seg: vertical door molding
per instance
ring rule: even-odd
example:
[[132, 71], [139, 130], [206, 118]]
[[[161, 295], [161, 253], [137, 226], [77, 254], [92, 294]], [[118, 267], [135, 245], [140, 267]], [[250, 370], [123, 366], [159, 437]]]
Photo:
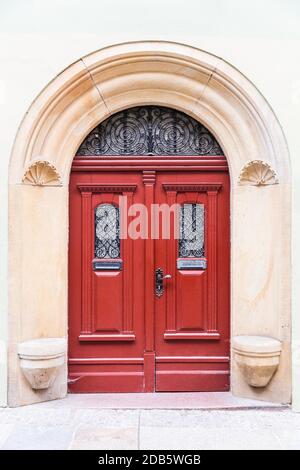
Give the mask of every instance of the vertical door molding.
[[[123, 292], [124, 304], [123, 327], [123, 333], [133, 333], [133, 288], [134, 284], [133, 279], [133, 265], [132, 261], [133, 253], [133, 241], [131, 237], [130, 238], [127, 233], [125, 237], [122, 241], [123, 247], [123, 255], [124, 265], [128, 268], [124, 270]], [[123, 196], [127, 198], [127, 207], [131, 207], [133, 200], [133, 191], [123, 191]], [[121, 217], [125, 215], [124, 214], [120, 214]], [[124, 224], [124, 221], [121, 221], [121, 224]]]
[[93, 221], [91, 216], [92, 212], [92, 192], [84, 189], [81, 193], [82, 215], [82, 247], [81, 251], [82, 261], [82, 285], [81, 290], [82, 294], [81, 299], [81, 334], [91, 334], [92, 330], [92, 321], [90, 297], [92, 284], [91, 271], [91, 262], [90, 249], [92, 241], [92, 225]]
[[208, 299], [207, 326], [207, 331], [213, 333], [217, 333], [218, 328], [217, 309], [218, 276], [217, 249], [217, 226], [218, 222], [217, 211], [217, 200], [218, 190], [207, 190], [208, 202], [208, 207], [207, 222], [208, 230], [205, 229], [208, 238], [207, 242], [208, 250], [207, 254], [208, 264], [208, 284], [207, 291]]
[[[172, 275], [172, 282], [168, 287], [168, 294], [166, 298], [166, 316], [167, 314], [166, 322], [166, 328], [167, 332], [176, 332], [176, 315], [173, 314], [176, 312], [176, 260], [177, 256], [176, 249], [176, 239], [171, 237], [175, 232], [175, 223], [174, 216], [172, 219], [170, 214], [170, 239], [166, 245], [167, 260], [166, 263], [167, 273], [163, 273]], [[169, 207], [176, 203], [177, 197], [177, 191], [173, 189], [166, 190], [167, 199], [167, 203]]]
[[156, 172], [153, 170], [143, 170], [143, 181], [145, 189], [144, 196], [145, 205], [147, 209], [148, 217], [148, 236], [145, 242], [145, 332], [145, 351], [144, 358], [145, 380], [145, 392], [153, 392], [155, 388], [155, 365], [154, 342], [154, 303], [155, 299], [154, 280], [155, 261], [154, 260], [154, 239], [149, 235], [151, 232], [151, 221], [152, 205], [155, 201], [154, 196], [154, 191], [156, 179]]

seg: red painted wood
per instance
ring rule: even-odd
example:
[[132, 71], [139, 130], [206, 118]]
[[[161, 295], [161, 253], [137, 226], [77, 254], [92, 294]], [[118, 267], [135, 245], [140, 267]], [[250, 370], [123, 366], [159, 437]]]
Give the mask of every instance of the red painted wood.
[[[156, 193], [156, 201], [160, 204], [171, 201], [181, 204], [194, 202], [204, 204], [205, 212], [205, 256], [207, 260], [207, 270], [177, 270], [175, 259], [178, 255], [178, 241], [174, 237], [170, 240], [159, 239], [156, 243], [156, 267], [161, 267], [166, 274], [171, 274], [172, 278], [165, 281], [165, 292], [162, 297], [156, 298], [155, 339], [155, 352], [158, 357], [178, 357], [178, 360], [156, 360], [156, 391], [214, 391], [229, 390], [229, 362], [224, 362], [223, 357], [229, 357], [229, 206], [229, 179], [227, 173], [173, 172], [162, 172], [157, 176]], [[213, 357], [213, 362], [194, 361], [196, 356]]]
[[[155, 245], [152, 237], [148, 237], [145, 241], [145, 261], [141, 269], [144, 269], [145, 275], [145, 303], [144, 307], [145, 317], [145, 353], [144, 358], [145, 362], [144, 366], [145, 374], [145, 392], [153, 392], [155, 389], [155, 376], [154, 333], [155, 329], [154, 318], [154, 305], [155, 299], [153, 275], [154, 271], [154, 255]], [[143, 171], [144, 195], [144, 202], [148, 212], [148, 228], [151, 227], [151, 208], [155, 201], [155, 192], [156, 172], [152, 170]]]
[[169, 363], [176, 362], [174, 363], [181, 362], [187, 362], [192, 363], [190, 362], [214, 363], [225, 362], [229, 363], [229, 357], [223, 356], [225, 357], [219, 356], [166, 356], [156, 356], [156, 362], [165, 362]]
[[[144, 264], [144, 240], [121, 240], [121, 258], [123, 266], [121, 271], [93, 271], [92, 264], [94, 257], [94, 211], [99, 203], [111, 203], [118, 204], [119, 195], [126, 195], [135, 203], [142, 203], [144, 199], [144, 187], [141, 174], [136, 172], [124, 175], [120, 173], [91, 173], [82, 172], [71, 174], [70, 185], [70, 225], [69, 260], [69, 376], [72, 381], [69, 389], [74, 392], [96, 392], [117, 391], [122, 392], [145, 391], [144, 366], [145, 336], [144, 301], [144, 271], [140, 269]], [[88, 191], [89, 197], [84, 196]]]
[[118, 341], [116, 342], [125, 341], [133, 341], [137, 338], [136, 337], [134, 333], [124, 333], [112, 334], [109, 333], [105, 334], [80, 334], [78, 337], [79, 341], [84, 342], [89, 342], [96, 341], [94, 342], [105, 341]]
[[149, 352], [145, 352], [144, 355], [144, 369], [145, 373], [144, 378], [145, 382], [144, 383], [144, 391], [149, 393], [150, 392], [154, 392], [155, 390], [155, 353], [156, 352], [153, 351]]
[[[211, 340], [215, 339], [216, 340], [220, 339], [220, 335], [217, 331], [216, 333], [210, 332], [187, 332], [189, 331], [182, 332], [178, 331], [180, 332], [165, 332], [164, 335], [164, 339], [167, 340], [207, 340], [207, 339]], [[193, 308], [190, 313], [189, 318], [194, 319], [195, 316], [197, 316], [197, 309]], [[198, 306], [199, 312], [201, 309], [201, 305]], [[187, 324], [185, 324], [185, 327], [188, 328]]]
[[102, 171], [115, 171], [117, 168], [123, 171], [144, 170], [174, 170], [174, 169], [182, 171], [201, 170], [201, 172], [215, 171], [218, 172], [228, 171], [228, 166], [226, 158], [223, 156], [211, 156], [207, 157], [203, 156], [178, 157], [172, 156], [146, 157], [142, 156], [122, 157], [106, 157], [101, 160], [92, 156], [87, 158], [81, 158], [77, 157], [73, 160], [72, 169], [73, 172], [82, 171], [92, 172], [101, 170]]
[[[228, 390], [229, 384], [229, 181], [226, 158], [220, 157], [200, 158], [196, 157], [130, 158], [109, 157], [105, 159], [74, 159], [70, 182], [69, 296], [69, 364], [70, 392], [128, 392]], [[171, 226], [171, 240], [165, 240], [121, 240], [122, 271], [103, 271], [93, 272], [92, 268], [94, 239], [94, 208], [102, 202], [118, 204], [118, 195], [126, 195], [131, 203], [144, 203], [149, 209], [152, 203], [197, 202], [205, 205], [205, 230], [207, 271], [186, 271], [177, 269], [178, 241], [174, 239], [174, 222]], [[156, 298], [154, 290], [154, 272], [157, 267], [163, 268], [165, 274], [172, 274], [172, 279], [165, 280], [165, 292], [161, 298]]]

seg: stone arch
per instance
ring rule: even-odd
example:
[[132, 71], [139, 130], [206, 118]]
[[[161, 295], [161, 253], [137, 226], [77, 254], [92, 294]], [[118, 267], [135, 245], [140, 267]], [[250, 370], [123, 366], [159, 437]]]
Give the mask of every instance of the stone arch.
[[[232, 334], [263, 334], [276, 337], [282, 341], [283, 347], [279, 369], [270, 386], [259, 392], [247, 386], [233, 364], [232, 373], [232, 390], [239, 395], [287, 402], [290, 398], [290, 164], [285, 138], [274, 112], [254, 85], [240, 72], [221, 58], [190, 46], [169, 42], [147, 41], [121, 44], [105, 48], [84, 57], [71, 65], [46, 86], [30, 107], [19, 128], [13, 148], [9, 170], [10, 198], [10, 321], [11, 329], [9, 362], [10, 404], [30, 403], [64, 395], [66, 391], [66, 372], [62, 371], [51, 389], [38, 393], [32, 391], [21, 374], [17, 354], [17, 343], [29, 339], [67, 335], [67, 305], [68, 183], [71, 164], [76, 150], [86, 135], [100, 122], [110, 115], [128, 107], [153, 104], [175, 108], [200, 121], [216, 136], [228, 159], [231, 181], [232, 256], [231, 267], [231, 300]], [[276, 173], [276, 184], [239, 185], [239, 178], [244, 165], [261, 160]], [[45, 177], [42, 185], [26, 184], [26, 173], [37, 162], [45, 162], [58, 180], [48, 184]]]

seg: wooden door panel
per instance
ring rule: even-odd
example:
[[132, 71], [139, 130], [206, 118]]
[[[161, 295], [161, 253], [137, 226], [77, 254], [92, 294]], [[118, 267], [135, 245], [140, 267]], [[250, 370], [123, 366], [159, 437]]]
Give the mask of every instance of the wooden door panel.
[[131, 363], [129, 360], [123, 361], [124, 358], [112, 358], [108, 357], [106, 362], [85, 359], [80, 362], [79, 359], [69, 358], [69, 377], [72, 382], [68, 385], [71, 393], [106, 393], [117, 392], [127, 393], [144, 392], [144, 369], [143, 360]]
[[[114, 392], [177, 391], [193, 391], [228, 390], [229, 382], [229, 179], [226, 171], [211, 172], [183, 171], [179, 173], [170, 170], [164, 171], [89, 172], [83, 171], [72, 173], [70, 182], [69, 323], [69, 365], [70, 391], [75, 392]], [[97, 257], [95, 253], [95, 211], [100, 205], [107, 204], [118, 206], [119, 195], [126, 195], [128, 203], [145, 203], [149, 211], [151, 203], [166, 204], [193, 205], [193, 210], [199, 211], [197, 204], [203, 208], [203, 223], [204, 252], [193, 256], [185, 256], [175, 236], [175, 229], [178, 221], [171, 217], [171, 238], [146, 239], [120, 239], [120, 254], [112, 259]], [[164, 274], [168, 274], [172, 277], [164, 280], [164, 291], [161, 297], [155, 297], [154, 286], [154, 276], [156, 268], [162, 268]], [[190, 250], [194, 240], [187, 238], [186, 242]], [[148, 212], [149, 227], [152, 222]], [[153, 306], [156, 314], [153, 319]]]
[[69, 265], [70, 286], [69, 307], [69, 377], [71, 381], [70, 388], [71, 392], [143, 391], [145, 386], [144, 347], [144, 275], [142, 271], [133, 283], [133, 275], [143, 263], [144, 248], [143, 240], [121, 239], [116, 246], [114, 236], [103, 232], [108, 229], [115, 233], [116, 213], [121, 210], [119, 206], [119, 197], [126, 195], [128, 203], [143, 201], [143, 187], [140, 174], [111, 173], [107, 174], [96, 173], [91, 175], [83, 173], [72, 174], [70, 184], [70, 242]]
[[166, 391], [186, 392], [199, 391], [223, 391], [227, 389], [224, 384], [228, 384], [228, 364], [220, 362], [202, 362], [200, 359], [199, 362], [189, 362], [187, 357], [183, 362], [181, 358], [177, 358], [177, 362], [165, 362], [161, 363], [158, 357], [156, 365], [156, 390], [161, 392]]
[[207, 274], [203, 271], [190, 270], [188, 271], [178, 270], [176, 280], [177, 298], [176, 307], [177, 318], [176, 325], [176, 331], [180, 332], [205, 331], [206, 327], [205, 317], [206, 305], [206, 294], [207, 284], [205, 278]]
[[[227, 390], [229, 386], [229, 206], [229, 182], [227, 174], [199, 173], [160, 173], [157, 179], [156, 194], [158, 203], [177, 203], [181, 209], [188, 204], [188, 210], [198, 211], [203, 217], [201, 228], [204, 241], [203, 250], [199, 248], [197, 256], [193, 256], [193, 250], [181, 249], [182, 243], [175, 236], [174, 225], [171, 240], [156, 240], [156, 266], [163, 269], [164, 274], [171, 274], [171, 278], [165, 281], [164, 294], [156, 300], [156, 391], [190, 391]], [[199, 227], [193, 231], [199, 235]], [[188, 238], [185, 245], [190, 246]], [[181, 223], [179, 217], [175, 223]], [[194, 236], [193, 243], [197, 241]]]
[[[98, 225], [101, 220], [97, 221], [97, 213], [103, 209], [103, 213], [100, 217], [108, 228], [113, 224], [107, 215], [109, 210], [114, 216], [113, 221], [116, 225], [120, 216], [119, 212], [118, 197], [126, 194], [131, 200], [137, 185], [91, 183], [91, 184], [77, 184], [82, 196], [82, 216], [83, 220], [82, 231], [82, 296], [83, 300], [82, 307], [82, 330], [79, 337], [80, 341], [114, 340], [125, 341], [134, 339], [134, 335], [131, 330], [132, 324], [132, 302], [133, 288], [132, 283], [128, 283], [128, 278], [131, 279], [133, 271], [132, 246], [133, 240], [129, 239], [121, 240], [118, 235], [118, 248], [113, 246], [110, 239], [105, 239], [100, 248], [103, 256], [98, 257], [97, 253], [99, 241], [96, 234]], [[86, 204], [87, 197], [91, 201]], [[107, 218], [108, 223], [105, 222], [105, 213]]]
[[[94, 318], [94, 332], [111, 332], [118, 333], [122, 332], [123, 328], [123, 273], [120, 271], [105, 271], [99, 272], [93, 274], [94, 294], [93, 304]], [[113, 294], [113, 302], [112, 299], [112, 292]]]

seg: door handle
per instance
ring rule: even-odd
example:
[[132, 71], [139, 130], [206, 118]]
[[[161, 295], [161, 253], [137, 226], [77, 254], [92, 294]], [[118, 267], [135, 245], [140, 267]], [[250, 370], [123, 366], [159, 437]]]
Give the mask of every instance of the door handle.
[[162, 268], [157, 268], [155, 272], [155, 293], [157, 297], [161, 297], [163, 295], [164, 289], [164, 285], [163, 283], [164, 279], [170, 279], [172, 278], [171, 274], [168, 274], [164, 275], [163, 272]]

